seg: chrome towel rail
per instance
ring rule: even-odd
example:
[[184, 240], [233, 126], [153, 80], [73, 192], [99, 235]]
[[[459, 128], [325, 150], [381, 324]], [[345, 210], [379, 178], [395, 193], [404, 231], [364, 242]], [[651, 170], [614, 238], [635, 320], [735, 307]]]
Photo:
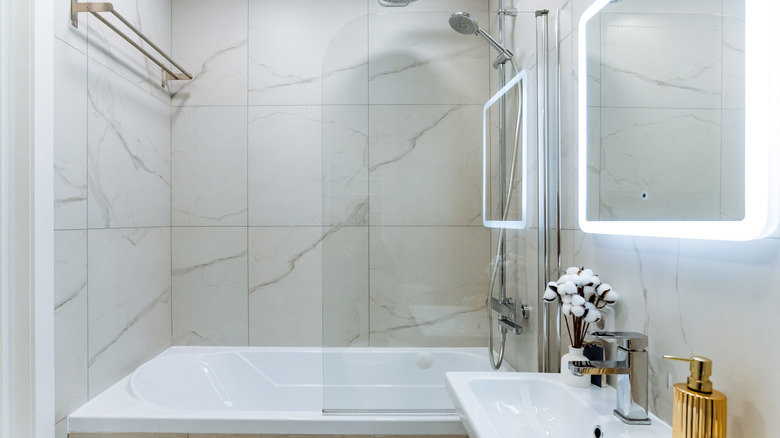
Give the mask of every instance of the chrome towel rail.
[[[104, 2], [97, 2], [81, 3], [77, 0], [71, 0], [71, 25], [78, 29], [78, 13], [89, 12], [157, 65], [163, 70], [161, 86], [165, 87], [168, 80], [190, 80], [194, 77], [177, 63], [119, 13], [115, 11], [112, 3]], [[173, 66], [181, 72], [176, 73], [141, 46], [99, 14], [103, 12], [109, 12], [112, 14]]]

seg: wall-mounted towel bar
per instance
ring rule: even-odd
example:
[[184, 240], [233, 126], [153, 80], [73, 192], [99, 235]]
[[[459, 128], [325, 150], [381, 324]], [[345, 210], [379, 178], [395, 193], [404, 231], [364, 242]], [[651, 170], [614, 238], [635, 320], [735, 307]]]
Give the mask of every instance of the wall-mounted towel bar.
[[[99, 2], [81, 3], [77, 0], [71, 0], [71, 22], [72, 26], [78, 28], [78, 14], [85, 12], [90, 13], [115, 32], [162, 69], [162, 85], [164, 88], [169, 80], [190, 80], [194, 77], [183, 68], [120, 14], [114, 10], [112, 3], [104, 2]], [[180, 71], [180, 73], [175, 72], [151, 54], [139, 44], [134, 41], [128, 36], [100, 15], [98, 15], [103, 12], [109, 12], [113, 15], [164, 58], [174, 67]]]

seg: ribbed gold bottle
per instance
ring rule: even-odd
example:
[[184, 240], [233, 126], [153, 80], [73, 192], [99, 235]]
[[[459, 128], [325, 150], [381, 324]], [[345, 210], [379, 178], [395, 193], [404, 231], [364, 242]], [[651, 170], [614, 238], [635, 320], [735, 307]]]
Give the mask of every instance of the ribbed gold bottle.
[[690, 389], [683, 383], [677, 383], [674, 388], [673, 438], [727, 438], [727, 397], [718, 391], [714, 391], [710, 394], [701, 393]]

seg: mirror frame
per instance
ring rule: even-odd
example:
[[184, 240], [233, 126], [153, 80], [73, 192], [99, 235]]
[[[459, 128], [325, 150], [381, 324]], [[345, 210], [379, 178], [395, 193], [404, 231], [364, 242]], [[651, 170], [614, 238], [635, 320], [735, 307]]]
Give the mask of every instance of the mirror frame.
[[[527, 208], [528, 185], [527, 176], [528, 172], [527, 153], [528, 149], [527, 140], [527, 70], [522, 70], [517, 74], [511, 80], [486, 102], [483, 107], [483, 151], [482, 212], [483, 226], [489, 228], [526, 229], [528, 222], [527, 217], [528, 213]], [[520, 192], [521, 200], [521, 220], [488, 220], [488, 213], [489, 163], [488, 155], [489, 139], [488, 113], [491, 106], [515, 86], [520, 87], [521, 95], [521, 123], [520, 134], [521, 162], [520, 166], [521, 180]]]
[[[585, 233], [740, 241], [767, 237], [777, 229], [780, 204], [778, 185], [780, 169], [778, 149], [778, 126], [780, 118], [780, 81], [772, 76], [780, 74], [780, 56], [777, 49], [772, 47], [770, 41], [780, 41], [780, 27], [773, 20], [780, 15], [780, 3], [776, 0], [746, 0], [746, 41], [745, 164], [745, 217], [738, 221], [595, 221], [587, 219], [587, 59], [586, 55], [587, 46], [586, 23], [612, 0], [596, 0], [583, 14], [579, 22], [578, 37], [578, 136], [578, 218], [580, 227]], [[776, 169], [771, 169], [774, 162]]]

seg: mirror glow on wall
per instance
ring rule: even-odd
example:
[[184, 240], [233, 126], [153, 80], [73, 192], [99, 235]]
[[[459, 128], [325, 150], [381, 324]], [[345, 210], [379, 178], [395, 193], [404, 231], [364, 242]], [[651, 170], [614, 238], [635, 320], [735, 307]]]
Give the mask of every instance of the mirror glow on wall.
[[583, 15], [579, 28], [579, 167], [579, 223], [584, 232], [593, 233], [734, 240], [746, 240], [764, 236], [776, 227], [775, 179], [770, 169], [776, 136], [771, 130], [772, 98], [778, 95], [772, 76], [772, 64], [777, 57], [768, 41], [777, 41], [777, 24], [771, 22], [769, 9], [778, 9], [776, 2], [749, 0], [718, 2], [699, 0], [597, 0]]
[[[527, 226], [527, 146], [526, 105], [526, 73], [523, 69], [490, 99], [486, 103], [483, 108], [483, 207], [482, 212], [484, 227], [497, 228], [522, 229]], [[506, 114], [506, 142], [503, 153], [500, 148], [498, 123], [500, 115], [499, 104], [501, 98], [505, 98]], [[516, 118], [520, 110], [520, 119]], [[499, 183], [503, 179], [505, 184]]]

